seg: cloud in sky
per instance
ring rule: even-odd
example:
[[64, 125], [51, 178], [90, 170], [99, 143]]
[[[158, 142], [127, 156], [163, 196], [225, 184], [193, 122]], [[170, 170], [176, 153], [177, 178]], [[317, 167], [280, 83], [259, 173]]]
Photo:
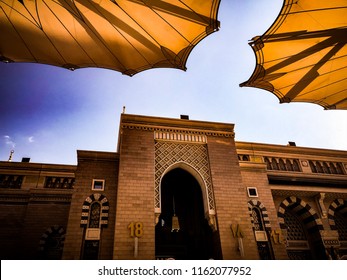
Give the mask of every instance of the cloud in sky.
[[9, 135], [4, 135], [3, 138], [5, 142], [5, 144], [11, 147], [11, 148], [15, 148], [16, 144], [15, 143]]

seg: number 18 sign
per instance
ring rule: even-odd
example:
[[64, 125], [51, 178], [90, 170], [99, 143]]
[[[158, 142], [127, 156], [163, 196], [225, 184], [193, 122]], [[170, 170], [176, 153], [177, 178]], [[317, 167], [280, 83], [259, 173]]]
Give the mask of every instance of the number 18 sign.
[[130, 237], [142, 237], [143, 233], [143, 223], [141, 222], [131, 222], [128, 226], [129, 231], [130, 229]]

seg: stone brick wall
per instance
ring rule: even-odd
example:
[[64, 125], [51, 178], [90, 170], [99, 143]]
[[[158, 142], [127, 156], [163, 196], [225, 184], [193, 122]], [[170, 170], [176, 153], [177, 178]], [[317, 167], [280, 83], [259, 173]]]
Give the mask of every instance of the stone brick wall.
[[[256, 245], [254, 240], [250, 217], [248, 213], [247, 200], [247, 196], [245, 188], [243, 184], [237, 157], [234, 140], [231, 138], [216, 137], [208, 136], [208, 147], [212, 180], [216, 205], [216, 209], [221, 243], [223, 259], [258, 259], [258, 255]], [[238, 239], [233, 237], [230, 227], [232, 224], [235, 228], [238, 224], [243, 233], [244, 257], [241, 256], [239, 249]]]
[[[155, 230], [154, 201], [154, 136], [153, 131], [134, 129], [125, 127], [121, 129], [120, 144], [120, 159], [117, 204], [116, 223], [114, 249], [113, 255], [114, 259], [155, 259]], [[134, 255], [135, 240], [130, 236], [130, 232], [127, 226], [132, 222], [140, 222], [143, 226], [143, 234], [138, 240], [138, 256]]]
[[40, 240], [45, 231], [55, 225], [63, 227], [66, 231], [69, 208], [69, 203], [62, 203], [56, 202], [46, 203], [42, 203], [42, 201], [36, 201], [28, 204], [26, 212], [24, 224], [21, 238], [22, 240], [23, 259], [41, 258], [39, 249], [40, 247]]
[[[112, 259], [114, 236], [114, 229], [116, 206], [118, 167], [119, 161], [117, 153], [99, 152], [78, 151], [78, 162], [75, 185], [70, 210], [69, 219], [63, 255], [63, 259], [80, 259], [82, 255], [83, 242], [85, 233], [85, 228], [81, 226], [81, 217], [83, 204], [88, 197], [96, 193], [106, 196], [109, 203], [109, 214], [107, 227], [103, 227], [101, 231], [101, 239], [99, 253], [99, 259]], [[96, 191], [92, 190], [92, 183], [93, 179], [101, 179], [105, 180], [105, 187], [104, 191]]]
[[[268, 182], [267, 174], [265, 165], [261, 163], [241, 163], [241, 171], [244, 188], [244, 191], [247, 192], [247, 187], [256, 188], [257, 190], [258, 197], [248, 197], [247, 201], [251, 201], [255, 202], [251, 205], [256, 205], [260, 203], [266, 208], [269, 224], [271, 227], [271, 231], [279, 231], [280, 227], [278, 223], [277, 213], [277, 209], [274, 203], [270, 186]], [[288, 259], [287, 254], [285, 248], [285, 241], [283, 240], [279, 243], [274, 241], [272, 237], [270, 232], [268, 237], [269, 237], [273, 251], [275, 259]]]
[[63, 190], [32, 189], [28, 190], [20, 190], [2, 191], [1, 195], [0, 212], [1, 230], [0, 235], [1, 255], [1, 259], [39, 259], [42, 257], [40, 253], [40, 239], [47, 229], [53, 226], [59, 226], [66, 229], [71, 196], [71, 192]]
[[1, 246], [0, 255], [0, 259], [20, 259], [21, 254], [18, 253], [22, 251], [21, 240], [21, 236], [24, 218], [25, 218], [26, 204], [8, 204], [0, 204], [0, 219], [1, 223], [0, 240], [0, 248]]

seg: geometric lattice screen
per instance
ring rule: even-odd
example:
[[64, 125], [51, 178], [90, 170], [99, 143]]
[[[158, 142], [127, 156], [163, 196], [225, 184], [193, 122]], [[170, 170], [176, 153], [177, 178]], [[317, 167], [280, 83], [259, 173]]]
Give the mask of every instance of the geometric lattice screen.
[[210, 212], [214, 212], [215, 208], [211, 177], [210, 172], [207, 148], [206, 144], [184, 143], [180, 143], [168, 141], [156, 141], [155, 144], [155, 209], [161, 209], [160, 186], [160, 181], [165, 171], [171, 166], [176, 163], [184, 162], [194, 168], [201, 176], [205, 182], [208, 201], [208, 205]]
[[287, 210], [284, 215], [285, 223], [287, 226], [287, 239], [290, 240], [307, 240], [306, 234], [305, 232], [304, 225], [295, 214], [291, 213], [291, 211]]

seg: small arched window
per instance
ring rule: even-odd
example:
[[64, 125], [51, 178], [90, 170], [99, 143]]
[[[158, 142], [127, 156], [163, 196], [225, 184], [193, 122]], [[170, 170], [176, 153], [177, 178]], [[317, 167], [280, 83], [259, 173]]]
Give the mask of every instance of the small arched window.
[[337, 174], [337, 170], [334, 164], [335, 163], [330, 162], [330, 169], [332, 174]]
[[269, 159], [270, 158], [265, 157], [264, 160], [266, 164], [268, 170], [271, 170], [272, 168], [271, 163]]
[[317, 173], [317, 170], [315, 165], [313, 161], [309, 161], [309, 163], [311, 170], [313, 173]]
[[257, 207], [253, 207], [252, 210], [252, 214], [254, 230], [259, 231], [263, 231], [264, 229], [264, 225], [260, 209]]
[[323, 169], [324, 173], [329, 174], [331, 174], [331, 172], [329, 167], [327, 163], [325, 161], [323, 164]]
[[296, 160], [293, 160], [293, 171], [300, 172], [300, 169], [298, 160], [294, 159]]
[[251, 210], [251, 212], [253, 223], [253, 227], [259, 255], [259, 258], [263, 260], [269, 259], [273, 259], [273, 252], [265, 230], [265, 227], [263, 218], [262, 209], [257, 206], [253, 206]]
[[334, 218], [336, 226], [339, 236], [339, 240], [342, 241], [347, 241], [347, 216], [346, 212], [344, 215], [342, 211], [338, 209], [335, 213]]
[[337, 174], [344, 174], [341, 163], [337, 163], [336, 165], [337, 169]]
[[40, 259], [54, 260], [58, 260], [62, 258], [62, 254], [64, 245], [65, 235], [65, 231], [63, 227], [61, 226], [56, 225], [47, 229], [40, 239], [39, 256]]
[[279, 166], [280, 170], [285, 171], [286, 171], [286, 167], [284, 162], [283, 159], [279, 159]]
[[275, 170], [279, 170], [279, 167], [277, 162], [275, 158], [272, 158], [271, 165], [272, 165], [272, 169]]
[[101, 207], [101, 206], [99, 202], [93, 202], [90, 207], [89, 223], [88, 226], [90, 228], [99, 228], [100, 226]]
[[288, 159], [286, 159], [286, 167], [288, 171], [293, 171], [293, 167], [291, 161]]
[[317, 173], [324, 173], [323, 170], [322, 166], [320, 162], [316, 162], [316, 165]]

